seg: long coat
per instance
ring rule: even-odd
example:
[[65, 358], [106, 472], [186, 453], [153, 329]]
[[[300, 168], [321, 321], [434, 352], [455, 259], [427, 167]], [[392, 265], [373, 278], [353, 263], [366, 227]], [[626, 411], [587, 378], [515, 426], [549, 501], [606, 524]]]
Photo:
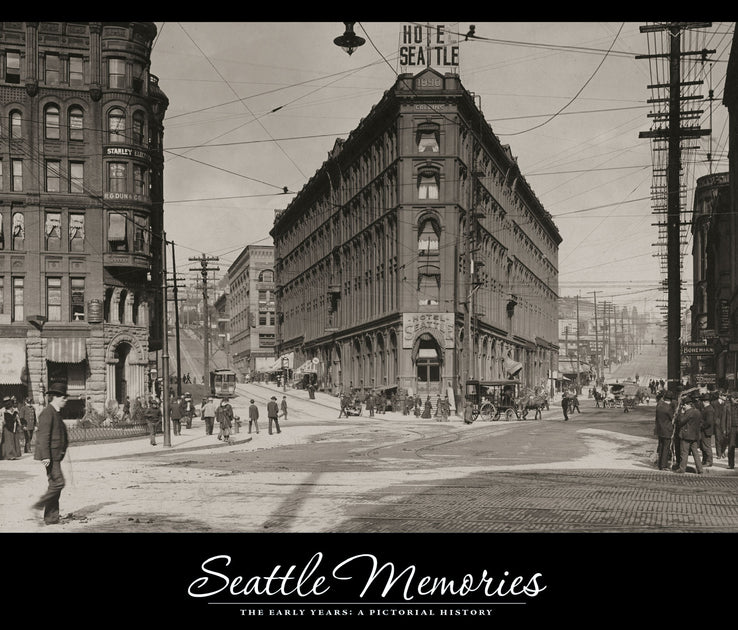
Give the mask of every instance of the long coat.
[[685, 412], [678, 415], [676, 421], [679, 432], [680, 439], [688, 441], [696, 441], [700, 439], [700, 428], [702, 421], [702, 414], [697, 408], [692, 408]]
[[276, 402], [272, 400], [270, 400], [267, 405], [267, 414], [269, 418], [277, 418], [278, 416], [279, 410], [278, 406]]
[[673, 433], [673, 419], [674, 411], [672, 407], [668, 402], [662, 400], [656, 405], [655, 416], [655, 435], [660, 438], [671, 438]]
[[260, 419], [259, 418], [259, 412], [258, 407], [254, 404], [253, 404], [249, 406], [249, 418], [251, 421]]
[[701, 433], [703, 437], [710, 437], [713, 435], [715, 426], [715, 410], [712, 404], [705, 404], [702, 414], [703, 418], [702, 419]]
[[52, 405], [48, 405], [40, 414], [39, 419], [34, 459], [39, 460], [48, 459], [54, 461], [60, 461], [64, 458], [68, 445], [68, 432], [60, 414]]

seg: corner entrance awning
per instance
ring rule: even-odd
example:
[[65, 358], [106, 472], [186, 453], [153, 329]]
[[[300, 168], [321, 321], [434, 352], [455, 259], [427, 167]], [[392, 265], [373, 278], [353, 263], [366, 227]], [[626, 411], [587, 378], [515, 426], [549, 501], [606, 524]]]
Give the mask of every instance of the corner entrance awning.
[[48, 339], [47, 348], [47, 360], [52, 362], [63, 363], [78, 363], [86, 359], [86, 342], [84, 337], [70, 337], [68, 338], [54, 338]]
[[0, 343], [0, 384], [5, 385], [15, 385], [23, 383], [22, 377], [26, 364], [26, 345], [25, 338], [5, 338]]

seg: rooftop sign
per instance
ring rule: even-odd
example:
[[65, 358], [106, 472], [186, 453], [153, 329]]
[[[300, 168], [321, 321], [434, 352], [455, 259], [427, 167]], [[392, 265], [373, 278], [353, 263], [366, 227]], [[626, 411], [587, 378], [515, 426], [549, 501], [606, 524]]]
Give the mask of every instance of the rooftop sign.
[[427, 66], [443, 72], [450, 72], [458, 74], [459, 66], [459, 40], [458, 25], [408, 23], [401, 26], [399, 42], [399, 61], [400, 73], [416, 73]]

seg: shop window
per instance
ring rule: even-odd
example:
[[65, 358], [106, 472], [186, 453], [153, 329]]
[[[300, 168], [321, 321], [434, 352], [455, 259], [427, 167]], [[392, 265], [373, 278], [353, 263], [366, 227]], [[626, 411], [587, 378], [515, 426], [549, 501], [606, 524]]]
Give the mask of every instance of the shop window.
[[10, 112], [9, 121], [10, 138], [14, 139], [22, 138], [22, 115], [20, 111], [16, 110]]
[[84, 193], [84, 164], [80, 162], [70, 162], [69, 189], [69, 193]]
[[69, 58], [69, 82], [70, 86], [80, 86], [84, 85], [84, 66], [83, 57], [71, 55]]
[[20, 84], [20, 53], [16, 51], [7, 51], [6, 54], [5, 77], [5, 83]]
[[61, 71], [61, 64], [59, 54], [46, 53], [44, 58], [45, 64], [45, 81], [47, 85], [57, 85], [60, 83]]
[[85, 227], [85, 214], [69, 214], [69, 233], [70, 251], [79, 252], [84, 251]]
[[108, 60], [108, 77], [109, 81], [108, 84], [110, 88], [126, 88], [125, 73], [125, 60], [114, 58]]
[[127, 215], [116, 212], [109, 213], [108, 234], [108, 240], [110, 251], [124, 252], [128, 252], [127, 237]]
[[418, 199], [439, 199], [439, 175], [437, 171], [433, 170], [424, 170], [419, 173], [418, 180]]
[[71, 321], [85, 321], [85, 278], [70, 278], [70, 285]]
[[16, 192], [23, 191], [23, 164], [22, 160], [18, 159], [13, 159], [11, 162], [11, 190]]
[[45, 228], [45, 240], [46, 250], [53, 251], [59, 251], [61, 248], [61, 213], [51, 212], [46, 213]]
[[60, 162], [56, 160], [48, 160], [46, 163], [46, 192], [60, 192], [61, 180], [61, 171], [60, 173], [61, 166]]
[[61, 297], [62, 292], [61, 285], [61, 278], [57, 277], [47, 277], [46, 281], [46, 301], [47, 307], [46, 311], [47, 321], [61, 321]]
[[127, 186], [127, 163], [112, 162], [108, 164], [108, 191], [113, 193], [118, 192], [126, 192]]
[[126, 129], [125, 118], [125, 111], [119, 108], [113, 108], [108, 115], [109, 143], [121, 143], [125, 142], [125, 133]]
[[13, 321], [24, 321], [24, 277], [12, 277], [12, 307]]
[[58, 140], [60, 137], [60, 111], [58, 105], [48, 105], [45, 109], [44, 125], [45, 133], [45, 138], [48, 139]]
[[76, 141], [84, 141], [84, 114], [82, 109], [78, 107], [74, 107], [69, 109], [69, 140]]

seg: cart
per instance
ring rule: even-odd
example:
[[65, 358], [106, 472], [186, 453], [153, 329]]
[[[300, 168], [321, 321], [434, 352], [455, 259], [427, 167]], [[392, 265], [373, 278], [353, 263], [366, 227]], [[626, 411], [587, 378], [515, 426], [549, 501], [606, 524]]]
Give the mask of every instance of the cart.
[[472, 407], [471, 420], [464, 420], [468, 423], [473, 422], [479, 417], [483, 421], [496, 421], [502, 419], [506, 421], [519, 420], [527, 416], [526, 401], [520, 396], [521, 382], [513, 379], [486, 381], [471, 380], [466, 382], [465, 401]]

